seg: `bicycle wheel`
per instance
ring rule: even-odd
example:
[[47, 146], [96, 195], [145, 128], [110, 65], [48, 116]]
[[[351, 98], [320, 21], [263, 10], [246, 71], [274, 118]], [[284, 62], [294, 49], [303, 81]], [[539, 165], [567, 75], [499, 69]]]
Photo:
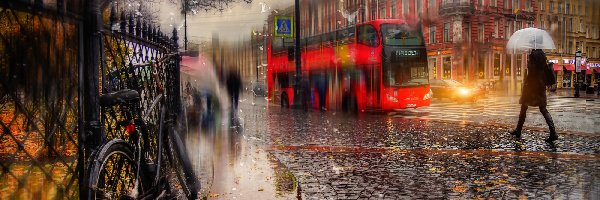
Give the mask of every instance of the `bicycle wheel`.
[[184, 193], [188, 199], [198, 199], [198, 192], [200, 189], [200, 185], [198, 181], [188, 156], [187, 155], [187, 151], [182, 140], [173, 126], [169, 126], [168, 129], [168, 136], [167, 141], [168, 145], [169, 159], [171, 166], [175, 171]]
[[91, 199], [112, 199], [135, 198], [143, 194], [147, 189], [144, 180], [144, 176], [138, 173], [138, 164], [135, 160], [133, 147], [123, 140], [118, 139], [114, 139], [102, 146], [95, 156], [93, 155], [94, 160], [92, 161], [90, 169], [89, 186], [89, 193]]

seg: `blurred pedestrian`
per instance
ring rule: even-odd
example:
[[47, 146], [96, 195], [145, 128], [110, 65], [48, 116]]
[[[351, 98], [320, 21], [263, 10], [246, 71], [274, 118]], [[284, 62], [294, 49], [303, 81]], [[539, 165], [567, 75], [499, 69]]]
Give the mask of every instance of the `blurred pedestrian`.
[[597, 95], [600, 96], [600, 80], [598, 80], [597, 83]]
[[326, 111], [326, 102], [327, 80], [327, 76], [325, 72], [320, 72], [317, 76], [315, 82], [315, 86], [316, 84], [319, 100], [319, 106], [321, 111]]
[[521, 137], [521, 133], [526, 116], [526, 112], [529, 106], [534, 106], [538, 107], [544, 118], [549, 128], [550, 136], [544, 141], [551, 143], [558, 139], [553, 121], [550, 114], [547, 109], [546, 83], [547, 81], [546, 76], [547, 64], [547, 58], [544, 52], [539, 49], [533, 49], [529, 55], [527, 66], [528, 72], [524, 84], [521, 97], [519, 101], [521, 107], [518, 121], [516, 129], [509, 133], [519, 138]]
[[306, 111], [308, 111], [311, 106], [311, 99], [312, 93], [311, 89], [310, 82], [307, 76], [305, 75], [306, 76], [302, 76], [300, 84], [301, 96], [300, 100], [301, 98], [300, 106]]
[[229, 70], [226, 80], [227, 90], [230, 97], [231, 104], [232, 110], [233, 111], [237, 110], [238, 106], [239, 98], [239, 92], [240, 94], [242, 88], [241, 84], [241, 79], [238, 72], [235, 70]]

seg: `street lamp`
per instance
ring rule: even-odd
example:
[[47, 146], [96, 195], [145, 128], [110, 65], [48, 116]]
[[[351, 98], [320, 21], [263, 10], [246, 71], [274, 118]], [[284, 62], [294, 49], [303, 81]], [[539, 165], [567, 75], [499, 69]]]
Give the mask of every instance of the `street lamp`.
[[[301, 55], [300, 30], [301, 26], [300, 21], [300, 0], [295, 0], [294, 11], [294, 19], [295, 27], [293, 28], [295, 40], [295, 55], [294, 53], [295, 58], [296, 72], [295, 97], [301, 96], [300, 95], [300, 89], [299, 85], [301, 81]], [[299, 104], [299, 98], [294, 98], [294, 103]], [[307, 93], [303, 91], [305, 95]]]
[[576, 73], [575, 80], [575, 87], [574, 85], [575, 90], [574, 97], [580, 97], [579, 90], [580, 81], [579, 78], [579, 74], [581, 71], [581, 66], [580, 68], [582, 54], [580, 50], [577, 50], [575, 54], [575, 75]]

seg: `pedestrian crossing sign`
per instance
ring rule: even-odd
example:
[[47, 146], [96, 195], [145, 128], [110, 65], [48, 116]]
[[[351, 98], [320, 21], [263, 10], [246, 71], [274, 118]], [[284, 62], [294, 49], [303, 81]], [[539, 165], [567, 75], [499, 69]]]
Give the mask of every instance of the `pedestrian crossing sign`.
[[277, 37], [293, 37], [293, 20], [290, 18], [292, 17], [282, 16], [275, 16], [274, 20], [275, 22], [275, 34], [273, 34]]

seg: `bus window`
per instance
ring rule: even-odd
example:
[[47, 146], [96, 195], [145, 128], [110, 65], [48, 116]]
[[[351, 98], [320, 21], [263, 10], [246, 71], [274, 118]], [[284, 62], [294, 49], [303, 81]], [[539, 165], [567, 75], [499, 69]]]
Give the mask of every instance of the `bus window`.
[[382, 36], [384, 45], [395, 46], [415, 46], [424, 45], [422, 36], [420, 31], [416, 28], [403, 24], [382, 24], [381, 27]]
[[367, 45], [373, 47], [375, 47], [379, 45], [379, 41], [377, 36], [377, 32], [375, 28], [371, 25], [366, 24], [368, 25], [363, 25], [358, 28], [358, 42], [361, 44]]

